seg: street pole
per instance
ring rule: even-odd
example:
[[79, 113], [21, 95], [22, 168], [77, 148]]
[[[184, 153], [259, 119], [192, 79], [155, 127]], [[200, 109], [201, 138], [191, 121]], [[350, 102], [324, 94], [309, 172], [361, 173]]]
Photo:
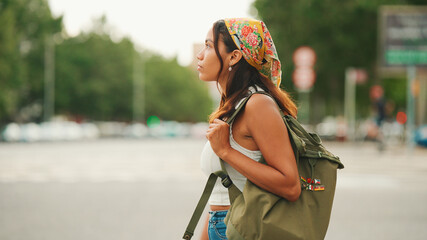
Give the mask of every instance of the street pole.
[[133, 67], [133, 122], [143, 122], [144, 118], [145, 111], [144, 92], [145, 84], [144, 82], [145, 62], [143, 59], [141, 62], [141, 57], [138, 51], [134, 50]]
[[406, 145], [409, 152], [413, 152], [412, 151], [415, 145], [414, 141], [415, 119], [415, 102], [412, 90], [416, 76], [416, 67], [414, 66], [408, 66], [407, 69], [407, 114], [406, 135]]
[[53, 39], [53, 35], [46, 36], [45, 43], [44, 66], [45, 67], [44, 72], [44, 106], [43, 111], [44, 115], [43, 117], [44, 121], [50, 121], [54, 115], [55, 85], [55, 48]]
[[355, 139], [356, 129], [355, 131], [356, 125], [356, 100], [355, 102], [356, 94], [355, 82], [354, 80], [350, 75], [353, 70], [353, 68], [347, 68], [345, 74], [345, 95], [344, 112], [346, 121], [348, 125], [348, 136], [349, 140], [354, 141]]
[[310, 102], [309, 98], [310, 94], [310, 90], [298, 90], [298, 95], [299, 105], [298, 109], [299, 115], [299, 121], [304, 124], [309, 124], [310, 122], [310, 114], [309, 116], [310, 110]]

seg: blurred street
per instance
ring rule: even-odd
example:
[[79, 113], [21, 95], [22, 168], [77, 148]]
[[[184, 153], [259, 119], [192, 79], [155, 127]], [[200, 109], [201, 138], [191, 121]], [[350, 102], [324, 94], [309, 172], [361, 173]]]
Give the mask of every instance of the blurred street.
[[[338, 1], [246, 0], [203, 2], [191, 0], [184, 7], [181, 1], [122, 1], [0, 0], [0, 240], [158, 240], [181, 239], [207, 180], [200, 167], [200, 159], [210, 118], [228, 119], [236, 104], [252, 86], [273, 96], [283, 112], [295, 116], [304, 128], [319, 135], [327, 149], [341, 158], [345, 168], [339, 171], [334, 203], [326, 240], [427, 240], [427, 78], [427, 0]], [[192, 239], [198, 240], [208, 214], [206, 210]]]
[[[115, 139], [75, 142], [1, 143], [0, 148], [0, 240], [118, 240], [148, 239], [152, 240], [181, 239], [183, 233], [204, 186], [206, 178], [200, 170], [199, 159], [205, 140], [194, 138], [170, 139]], [[378, 152], [375, 143], [350, 143], [326, 142], [325, 144], [332, 152], [340, 157], [346, 168], [339, 172], [334, 207], [326, 240], [400, 240], [404, 239], [419, 240], [427, 239], [427, 164], [427, 149], [416, 148], [410, 153], [401, 145], [388, 146], [384, 152]], [[200, 223], [194, 239], [199, 239]]]

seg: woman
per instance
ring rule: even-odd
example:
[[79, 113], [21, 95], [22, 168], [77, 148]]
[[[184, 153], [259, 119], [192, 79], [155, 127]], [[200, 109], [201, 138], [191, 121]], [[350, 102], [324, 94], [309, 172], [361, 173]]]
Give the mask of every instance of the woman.
[[[247, 179], [258, 186], [290, 201], [297, 201], [301, 192], [297, 167], [286, 128], [281, 117], [277, 103], [285, 114], [296, 115], [297, 110], [295, 105], [286, 93], [279, 88], [281, 77], [280, 63], [270, 34], [263, 22], [257, 20], [236, 18], [217, 21], [209, 31], [207, 35], [204, 48], [197, 54], [199, 78], [204, 81], [216, 81], [221, 93], [221, 102], [217, 110], [211, 114], [209, 128], [206, 134], [208, 141], [202, 153], [202, 158], [201, 162], [203, 171], [209, 174], [220, 169], [219, 157], [226, 162], [226, 168], [235, 185], [242, 191]], [[202, 239], [225, 239], [225, 226], [223, 220], [230, 206], [227, 190], [218, 180], [209, 201], [211, 211], [203, 233]], [[263, 94], [254, 94], [230, 126], [224, 120], [231, 116], [240, 100], [248, 95], [249, 90], [254, 92], [260, 90], [268, 93], [275, 99]], [[259, 163], [262, 154], [268, 165]]]

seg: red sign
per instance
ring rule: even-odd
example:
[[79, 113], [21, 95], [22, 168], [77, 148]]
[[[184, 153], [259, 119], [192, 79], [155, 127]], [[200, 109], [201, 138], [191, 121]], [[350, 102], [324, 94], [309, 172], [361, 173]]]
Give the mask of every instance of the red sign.
[[349, 73], [349, 77], [351, 81], [355, 82], [357, 84], [362, 84], [366, 82], [368, 77], [367, 72], [365, 70], [361, 69], [351, 69]]
[[306, 46], [302, 46], [295, 50], [295, 51], [293, 55], [293, 60], [296, 66], [299, 67], [312, 67], [314, 64], [316, 60], [316, 55], [313, 49], [309, 47]]
[[305, 46], [297, 48], [293, 55], [293, 60], [295, 64], [296, 68], [293, 74], [293, 81], [296, 87], [301, 90], [309, 90], [314, 84], [316, 75], [312, 67], [314, 66], [316, 60], [316, 56], [314, 51], [312, 48]]
[[314, 70], [311, 68], [305, 67], [296, 68], [293, 74], [293, 81], [296, 87], [301, 90], [309, 90], [313, 85], [315, 81], [315, 77], [316, 77]]

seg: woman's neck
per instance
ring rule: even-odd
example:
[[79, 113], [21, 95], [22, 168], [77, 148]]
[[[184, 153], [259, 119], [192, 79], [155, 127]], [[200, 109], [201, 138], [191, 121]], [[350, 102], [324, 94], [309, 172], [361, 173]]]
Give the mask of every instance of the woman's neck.
[[222, 78], [223, 79], [218, 79], [218, 85], [219, 83], [221, 93], [225, 93], [226, 87], [226, 79]]
[[218, 77], [218, 82], [220, 86], [222, 93], [225, 93], [227, 84], [227, 82], [232, 80], [234, 75], [232, 75], [234, 74], [227, 71], [226, 74], [222, 75], [219, 79]]

